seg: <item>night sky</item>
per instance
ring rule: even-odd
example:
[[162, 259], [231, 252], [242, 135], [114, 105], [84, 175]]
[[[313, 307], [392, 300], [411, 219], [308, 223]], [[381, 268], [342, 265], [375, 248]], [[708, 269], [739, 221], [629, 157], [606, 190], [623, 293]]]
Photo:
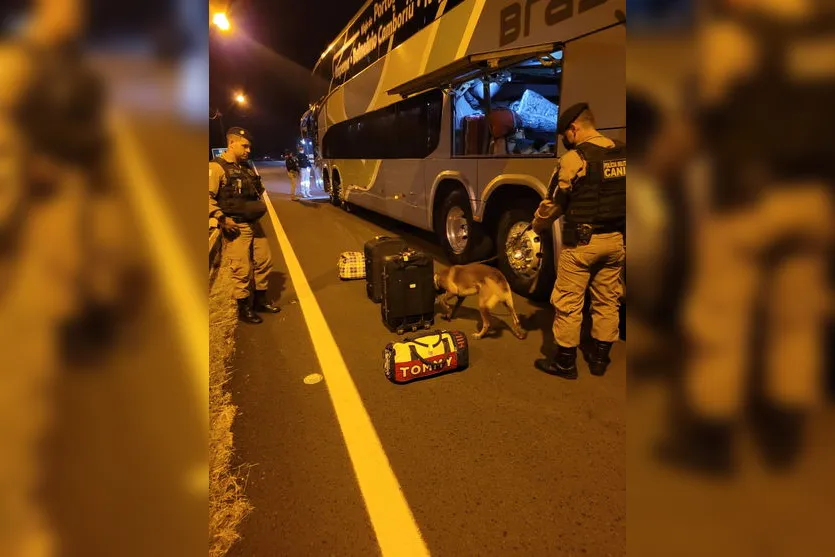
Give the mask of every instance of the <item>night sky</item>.
[[[229, 34], [220, 34], [213, 29], [210, 38], [210, 104], [224, 113], [223, 122], [227, 128], [238, 125], [249, 129], [254, 136], [254, 155], [280, 155], [285, 148], [292, 148], [299, 135], [299, 119], [308, 107], [308, 94], [312, 69], [322, 52], [364, 4], [364, 0], [236, 0], [228, 11], [233, 28]], [[247, 109], [230, 108], [234, 91], [243, 91], [250, 100]], [[211, 121], [211, 146], [224, 146], [218, 121]]]

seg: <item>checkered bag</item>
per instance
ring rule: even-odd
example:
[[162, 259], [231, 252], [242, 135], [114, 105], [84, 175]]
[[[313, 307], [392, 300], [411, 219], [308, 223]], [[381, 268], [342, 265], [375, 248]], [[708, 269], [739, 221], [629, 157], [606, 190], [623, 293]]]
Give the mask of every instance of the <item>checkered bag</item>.
[[340, 259], [338, 263], [338, 274], [340, 279], [345, 280], [366, 279], [366, 269], [365, 256], [363, 252], [355, 251], [344, 252], [340, 255]]

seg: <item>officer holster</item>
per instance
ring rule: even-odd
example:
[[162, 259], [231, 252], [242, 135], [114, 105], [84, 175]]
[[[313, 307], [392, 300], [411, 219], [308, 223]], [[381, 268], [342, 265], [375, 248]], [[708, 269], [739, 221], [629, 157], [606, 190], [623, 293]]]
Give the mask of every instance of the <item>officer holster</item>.
[[564, 246], [571, 247], [584, 246], [589, 244], [591, 239], [594, 234], [600, 234], [616, 232], [623, 232], [624, 230], [619, 227], [608, 225], [577, 224], [571, 223], [566, 223], [563, 228], [562, 233], [562, 241]]

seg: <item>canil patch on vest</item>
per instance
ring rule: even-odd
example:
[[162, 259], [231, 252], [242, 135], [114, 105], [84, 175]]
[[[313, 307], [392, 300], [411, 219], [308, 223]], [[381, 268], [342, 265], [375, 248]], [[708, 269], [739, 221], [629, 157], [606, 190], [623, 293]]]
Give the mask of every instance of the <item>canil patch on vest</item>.
[[608, 180], [626, 177], [626, 159], [620, 159], [622, 160], [606, 161], [603, 164], [603, 176], [605, 180]]

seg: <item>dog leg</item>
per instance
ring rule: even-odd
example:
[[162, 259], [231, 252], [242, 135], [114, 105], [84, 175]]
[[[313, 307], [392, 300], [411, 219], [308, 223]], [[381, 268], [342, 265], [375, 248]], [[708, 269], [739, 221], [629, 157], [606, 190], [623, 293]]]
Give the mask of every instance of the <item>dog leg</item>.
[[520, 339], [525, 339], [528, 333], [522, 329], [521, 325], [520, 320], [513, 306], [512, 298], [503, 302], [510, 312], [512, 317], [513, 322], [512, 329], [515, 336]]
[[447, 300], [449, 296], [448, 292], [441, 295], [439, 300], [442, 307], [444, 314], [443, 312], [442, 318], [446, 320], [451, 320], [451, 316], [452, 310], [449, 305]]
[[443, 318], [448, 321], [452, 320], [455, 312], [460, 304], [460, 297], [458, 303], [455, 308], [452, 308], [449, 303], [451, 299], [458, 296], [452, 294], [446, 293], [442, 298], [441, 302], [445, 312]]
[[454, 318], [454, 314], [458, 311], [462, 304], [465, 298], [465, 297], [461, 296], [457, 296], [456, 304], [450, 313], [450, 319]]
[[480, 339], [489, 331], [490, 325], [490, 314], [488, 309], [483, 306], [479, 307], [482, 319], [482, 326], [481, 330], [473, 335], [473, 339]]

